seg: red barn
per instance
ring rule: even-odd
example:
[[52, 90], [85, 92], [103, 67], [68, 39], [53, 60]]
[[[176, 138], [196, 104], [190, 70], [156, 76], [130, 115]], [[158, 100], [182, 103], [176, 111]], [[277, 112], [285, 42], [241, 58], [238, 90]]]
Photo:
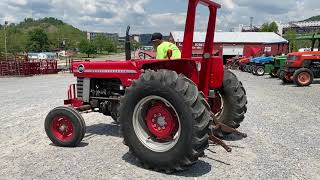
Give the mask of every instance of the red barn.
[[[215, 42], [214, 51], [215, 55], [222, 56], [224, 60], [236, 56], [248, 56], [246, 57], [255, 56], [259, 56], [263, 54], [273, 55], [286, 54], [288, 53], [288, 41], [282, 37], [275, 33], [271, 32], [216, 32], [215, 37]], [[193, 56], [201, 56], [203, 52], [204, 43], [205, 39], [205, 32], [195, 32], [194, 37]], [[171, 38], [175, 41], [179, 48], [181, 48], [184, 34], [184, 32], [180, 31], [175, 31], [170, 33]]]

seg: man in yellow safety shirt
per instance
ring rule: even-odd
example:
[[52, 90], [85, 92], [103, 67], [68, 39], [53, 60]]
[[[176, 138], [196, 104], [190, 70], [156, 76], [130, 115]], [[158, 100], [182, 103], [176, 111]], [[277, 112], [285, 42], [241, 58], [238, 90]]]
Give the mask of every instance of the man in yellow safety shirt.
[[157, 59], [180, 59], [181, 57], [181, 53], [178, 47], [173, 43], [164, 41], [161, 33], [154, 33], [152, 36], [151, 41], [152, 41], [155, 48], [157, 52], [156, 60]]

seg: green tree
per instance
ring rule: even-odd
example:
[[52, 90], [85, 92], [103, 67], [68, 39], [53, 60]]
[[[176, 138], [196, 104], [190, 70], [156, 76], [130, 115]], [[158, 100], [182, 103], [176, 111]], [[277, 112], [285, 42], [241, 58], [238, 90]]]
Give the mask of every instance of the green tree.
[[269, 23], [264, 23], [262, 26], [260, 31], [263, 32], [269, 32]]
[[100, 34], [98, 35], [97, 35], [93, 41], [94, 45], [97, 47], [97, 51], [100, 53], [106, 49], [107, 43], [107, 39], [104, 35]]
[[277, 26], [276, 22], [273, 22], [269, 24], [269, 31], [272, 32], [278, 33], [279, 32], [278, 28], [278, 24]]
[[116, 52], [116, 45], [112, 40], [101, 34], [99, 34], [93, 41], [94, 45], [96, 46], [99, 53], [102, 53], [103, 51], [107, 51], [107, 53], [114, 52]]
[[7, 36], [7, 48], [9, 53], [15, 54], [23, 52], [26, 50], [27, 40], [28, 38], [26, 34], [20, 31], [14, 32], [16, 33], [9, 32]]
[[78, 45], [78, 47], [81, 53], [87, 54], [87, 55], [89, 58], [91, 54], [95, 54], [97, 51], [97, 49], [93, 42], [87, 41], [89, 40], [82, 40]]
[[297, 39], [297, 35], [296, 31], [295, 31], [291, 29], [288, 31], [287, 31], [285, 35], [284, 35], [289, 42], [290, 53], [291, 52], [293, 52], [298, 51], [297, 42], [296, 37]]
[[141, 45], [140, 43], [134, 40], [132, 41], [131, 42], [131, 49], [134, 50], [138, 49]]
[[29, 32], [29, 37], [27, 45], [27, 49], [30, 51], [32, 51], [39, 52], [44, 51], [49, 49], [49, 40], [47, 35], [43, 29], [41, 29], [37, 28]]
[[278, 24], [277, 26], [276, 22], [271, 22], [273, 23], [268, 24], [270, 23], [264, 23], [262, 26], [260, 31], [263, 32], [273, 32], [278, 33]]
[[117, 47], [115, 43], [110, 39], [107, 39], [105, 48], [107, 49], [105, 49], [108, 53], [112, 52], [116, 52], [117, 51]]

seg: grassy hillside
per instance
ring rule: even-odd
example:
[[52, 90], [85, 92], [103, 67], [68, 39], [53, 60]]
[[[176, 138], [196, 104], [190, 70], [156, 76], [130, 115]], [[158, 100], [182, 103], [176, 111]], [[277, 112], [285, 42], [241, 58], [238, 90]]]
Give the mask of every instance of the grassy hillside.
[[320, 21], [320, 15], [316, 16], [314, 16], [309, 18], [305, 20], [302, 21]]
[[[44, 30], [48, 37], [50, 46], [50, 49], [56, 49], [60, 47], [62, 41], [66, 41], [66, 49], [71, 49], [76, 47], [76, 46], [81, 40], [86, 38], [86, 34], [80, 30], [55, 18], [50, 17], [36, 20], [28, 18], [18, 24], [9, 24], [6, 31], [7, 35], [7, 46], [9, 52], [19, 52], [24, 51], [27, 45], [28, 40], [29, 36], [29, 32], [35, 29], [39, 28]], [[4, 32], [3, 27], [1, 27], [0, 40], [0, 51], [4, 52]]]

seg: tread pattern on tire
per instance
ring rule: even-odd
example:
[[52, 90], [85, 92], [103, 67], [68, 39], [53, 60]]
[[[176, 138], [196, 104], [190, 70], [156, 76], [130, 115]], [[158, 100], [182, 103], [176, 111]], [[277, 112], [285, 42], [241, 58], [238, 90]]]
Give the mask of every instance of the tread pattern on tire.
[[[175, 71], [165, 70], [160, 70], [156, 71], [150, 70], [145, 70], [138, 80], [133, 81], [132, 86], [127, 88], [125, 95], [121, 100], [120, 107], [120, 113], [126, 108], [126, 103], [129, 96], [134, 96], [133, 92], [132, 94], [133, 89], [143, 86], [146, 82], [155, 80], [159, 81], [164, 86], [169, 87], [178, 93], [181, 94], [185, 102], [185, 105], [188, 105], [192, 113], [193, 119], [194, 119], [192, 133], [192, 149], [185, 149], [185, 152], [180, 152], [184, 154], [184, 156], [174, 162], [171, 162], [166, 166], [153, 165], [143, 162], [139, 159], [145, 168], [152, 169], [158, 171], [164, 171], [168, 173], [174, 171], [178, 171], [186, 169], [189, 166], [195, 163], [198, 159], [200, 157], [204, 155], [204, 150], [208, 147], [208, 143], [209, 133], [212, 127], [212, 120], [209, 113], [210, 107], [204, 97], [202, 93], [199, 93], [196, 85], [188, 78], [181, 74], [178, 75]], [[125, 130], [124, 130], [122, 125], [126, 118], [126, 117], [120, 115], [120, 120], [121, 130], [124, 137], [124, 144], [126, 144], [134, 155], [137, 155], [134, 151], [131, 143], [127, 141]]]
[[[73, 108], [72, 107], [60, 106], [61, 107], [57, 107], [50, 111], [47, 116], [45, 122], [45, 129], [48, 136], [53, 143], [59, 146], [68, 147], [74, 147], [78, 145], [82, 140], [83, 139], [86, 132], [86, 125], [84, 120], [82, 116]], [[51, 136], [49, 131], [49, 124], [47, 124], [52, 115], [52, 113], [56, 113], [58, 111], [65, 111], [71, 114], [77, 118], [79, 122], [80, 128], [80, 136], [79, 136], [72, 142], [66, 143], [62, 143], [57, 140], [53, 137], [49, 137]]]
[[218, 120], [223, 123], [229, 126], [234, 128], [238, 128], [245, 117], [245, 113], [247, 112], [247, 100], [246, 91], [241, 81], [239, 81], [236, 75], [230, 71], [229, 70], [225, 70], [223, 87], [220, 91], [222, 95], [225, 99], [230, 107], [225, 107], [228, 108], [228, 112], [224, 111], [223, 113], [224, 113]]

